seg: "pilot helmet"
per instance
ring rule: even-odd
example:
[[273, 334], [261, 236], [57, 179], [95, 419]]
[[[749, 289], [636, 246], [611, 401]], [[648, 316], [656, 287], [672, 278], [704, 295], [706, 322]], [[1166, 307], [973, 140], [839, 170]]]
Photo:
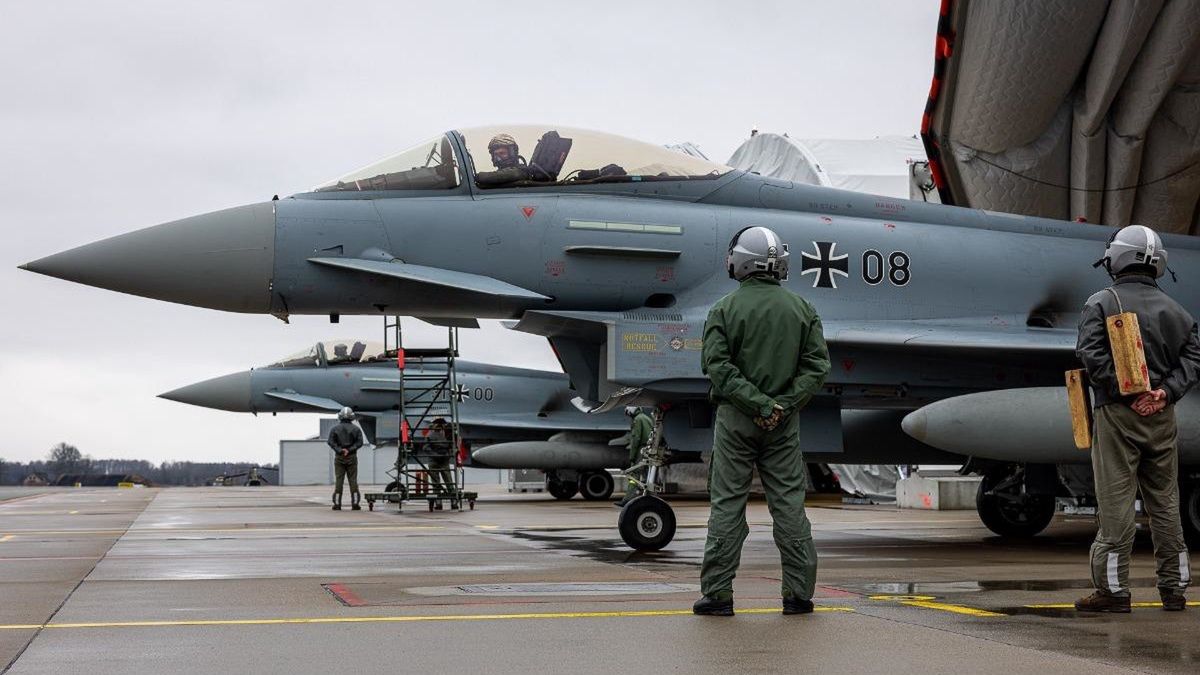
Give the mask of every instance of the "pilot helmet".
[[[514, 138], [505, 132], [494, 136], [489, 142], [487, 147], [493, 164], [497, 169], [502, 169], [517, 166], [519, 163], [519, 148]], [[496, 155], [500, 150], [504, 150], [501, 157]]]
[[788, 245], [782, 242], [776, 233], [767, 227], [752, 226], [741, 230], [734, 236], [729, 245], [726, 264], [730, 278], [741, 281], [755, 274], [766, 274], [785, 281], [788, 277]]
[[626, 415], [631, 418], [635, 417], [642, 412], [640, 407], [630, 405], [632, 406], [626, 406], [625, 411]]
[[349, 422], [355, 420], [355, 414], [351, 407], [343, 407], [338, 413], [337, 417], [340, 421], [345, 422]]
[[1129, 225], [1115, 232], [1108, 242], [1103, 258], [1097, 262], [1097, 266], [1103, 264], [1110, 274], [1114, 276], [1130, 271], [1134, 266], [1143, 266], [1156, 278], [1162, 277], [1167, 267], [1167, 253], [1158, 234], [1148, 227], [1141, 225]]

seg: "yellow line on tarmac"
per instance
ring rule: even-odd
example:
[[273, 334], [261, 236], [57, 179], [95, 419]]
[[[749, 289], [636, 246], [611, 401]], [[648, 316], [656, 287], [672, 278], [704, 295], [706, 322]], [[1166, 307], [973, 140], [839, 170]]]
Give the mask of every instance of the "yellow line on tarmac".
[[976, 617], [1005, 617], [1005, 614], [978, 609], [962, 605], [937, 602], [934, 596], [910, 595], [874, 595], [869, 598], [875, 600], [895, 601], [902, 605], [923, 608]]
[[17, 530], [23, 534], [35, 535], [126, 534], [132, 535], [191, 533], [220, 533], [251, 532], [261, 533], [307, 532], [321, 532], [340, 533], [350, 531], [398, 531], [421, 530], [445, 530], [446, 526], [356, 526], [342, 527], [338, 526], [307, 528], [293, 527], [256, 527], [228, 528], [144, 527], [126, 530], [84, 529], [54, 530]]
[[[274, 625], [366, 623], [394, 623], [444, 621], [477, 621], [500, 620], [551, 619], [656, 617], [675, 616], [690, 616], [694, 613], [689, 609], [677, 610], [653, 610], [504, 614], [434, 615], [402, 616], [283, 618], [213, 620], [178, 620], [111, 622], [26, 624], [0, 625], [0, 630], [111, 628]], [[739, 614], [780, 614], [780, 608], [751, 608], [735, 610]], [[814, 608], [814, 612], [853, 612], [853, 608], [837, 606], [820, 606]]]
[[[1055, 604], [1035, 604], [1025, 605], [1024, 607], [1030, 609], [1074, 609], [1074, 603], [1057, 603]], [[1161, 602], [1131, 602], [1131, 608], [1162, 608]], [[1185, 604], [1192, 607], [1200, 606], [1200, 601], [1190, 601]]]

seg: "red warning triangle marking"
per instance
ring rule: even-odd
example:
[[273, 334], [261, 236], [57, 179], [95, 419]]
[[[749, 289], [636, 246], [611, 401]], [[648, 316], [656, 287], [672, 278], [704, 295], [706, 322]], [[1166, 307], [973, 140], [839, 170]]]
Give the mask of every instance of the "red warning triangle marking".
[[536, 211], [536, 207], [530, 206], [525, 206], [521, 208], [524, 215], [527, 220], [531, 219]]

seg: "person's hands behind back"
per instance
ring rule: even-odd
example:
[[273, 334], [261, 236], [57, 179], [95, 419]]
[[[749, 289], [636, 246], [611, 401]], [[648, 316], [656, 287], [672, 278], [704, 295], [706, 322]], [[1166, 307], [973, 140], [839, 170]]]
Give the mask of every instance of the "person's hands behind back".
[[1167, 395], [1164, 389], [1157, 389], [1143, 394], [1136, 399], [1131, 405], [1134, 411], [1141, 416], [1146, 417], [1159, 413], [1167, 406]]

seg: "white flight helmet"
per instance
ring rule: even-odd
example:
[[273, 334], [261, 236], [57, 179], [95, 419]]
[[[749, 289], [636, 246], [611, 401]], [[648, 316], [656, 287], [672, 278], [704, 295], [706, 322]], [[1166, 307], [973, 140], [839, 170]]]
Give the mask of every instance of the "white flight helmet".
[[1167, 268], [1167, 253], [1158, 234], [1148, 227], [1141, 225], [1129, 225], [1117, 231], [1109, 241], [1103, 257], [1097, 262], [1096, 266], [1104, 265], [1111, 275], [1116, 276], [1126, 271], [1130, 266], [1143, 265], [1153, 269], [1155, 278], [1162, 277]]
[[632, 406], [626, 406], [625, 413], [628, 417], [632, 418], [637, 416], [641, 411], [640, 407], [630, 405]]
[[355, 414], [351, 407], [343, 407], [338, 413], [337, 417], [340, 421], [347, 422], [353, 421], [355, 418]]
[[782, 242], [776, 233], [767, 227], [752, 226], [743, 229], [734, 236], [729, 245], [726, 264], [730, 278], [741, 281], [756, 273], [766, 273], [784, 281], [788, 278], [789, 256], [788, 245]]

